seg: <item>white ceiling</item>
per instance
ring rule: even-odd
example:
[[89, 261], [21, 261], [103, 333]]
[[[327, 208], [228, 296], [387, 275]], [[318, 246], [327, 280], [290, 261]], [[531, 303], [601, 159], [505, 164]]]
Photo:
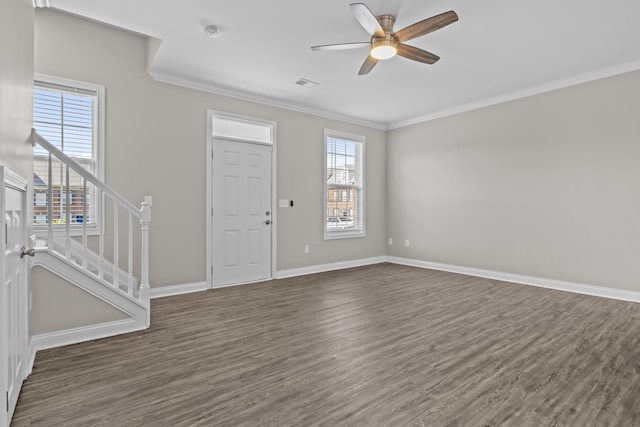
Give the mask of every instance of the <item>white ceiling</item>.
[[[459, 22], [407, 43], [440, 55], [442, 60], [431, 66], [396, 57], [379, 63], [370, 74], [358, 77], [357, 72], [369, 52], [365, 49], [313, 53], [309, 46], [347, 42], [368, 41], [369, 37], [353, 16], [347, 0], [235, 0], [51, 0], [51, 7], [156, 38], [162, 42], [149, 71], [157, 79], [198, 86], [217, 92], [385, 128], [395, 127], [434, 116], [577, 82], [640, 68], [640, 0], [449, 0], [365, 0], [374, 15], [392, 14], [397, 16], [395, 30], [442, 12], [453, 10], [459, 15]], [[220, 33], [216, 39], [207, 38], [202, 30], [208, 23], [218, 26]], [[316, 88], [305, 88], [294, 84], [301, 77], [320, 83]]]

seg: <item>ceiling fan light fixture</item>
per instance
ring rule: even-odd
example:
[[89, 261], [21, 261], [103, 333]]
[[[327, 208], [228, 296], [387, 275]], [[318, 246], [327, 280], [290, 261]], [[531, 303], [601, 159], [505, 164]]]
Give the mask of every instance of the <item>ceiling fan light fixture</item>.
[[396, 47], [397, 43], [392, 40], [382, 39], [384, 40], [374, 41], [373, 46], [370, 52], [371, 56], [379, 60], [389, 59], [396, 55], [397, 51]]
[[346, 43], [314, 46], [310, 49], [314, 51], [327, 51], [368, 47], [369, 53], [359, 70], [357, 75], [367, 75], [380, 60], [388, 59], [397, 55], [415, 61], [426, 64], [433, 64], [441, 58], [431, 52], [403, 43], [405, 42], [426, 35], [451, 24], [459, 20], [457, 14], [451, 10], [414, 23], [398, 31], [393, 30], [396, 19], [394, 15], [387, 14], [375, 16], [364, 3], [352, 3], [350, 7], [355, 17], [362, 27], [371, 37], [369, 42]]

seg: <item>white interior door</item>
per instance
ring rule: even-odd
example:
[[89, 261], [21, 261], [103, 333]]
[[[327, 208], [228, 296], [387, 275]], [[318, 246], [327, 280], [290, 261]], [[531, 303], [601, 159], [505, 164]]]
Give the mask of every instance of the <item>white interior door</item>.
[[6, 413], [1, 417], [0, 426], [8, 426], [14, 411], [22, 383], [26, 375], [27, 332], [26, 261], [22, 256], [22, 252], [26, 243], [25, 215], [26, 209], [26, 180], [12, 173], [5, 168], [0, 166], [0, 173], [2, 197], [0, 197], [0, 208], [3, 220], [0, 236], [4, 252], [0, 265], [0, 276], [2, 280], [0, 295], [0, 360], [2, 372], [1, 377], [4, 394], [3, 399], [6, 406]]
[[213, 203], [212, 216], [212, 246], [213, 286], [220, 286], [257, 281], [271, 278], [271, 261], [272, 219], [271, 194], [272, 190], [271, 167], [272, 146], [232, 141], [221, 139], [213, 139], [214, 154], [212, 175]]

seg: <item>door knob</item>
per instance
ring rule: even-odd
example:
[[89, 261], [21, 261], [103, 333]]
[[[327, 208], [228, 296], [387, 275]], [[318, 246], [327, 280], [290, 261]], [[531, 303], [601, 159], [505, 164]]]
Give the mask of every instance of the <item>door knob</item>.
[[27, 250], [24, 246], [21, 249], [20, 258], [22, 258], [26, 255], [28, 255], [32, 257], [35, 255], [35, 250], [32, 248]]
[[271, 224], [271, 221], [269, 220], [267, 220], [263, 222], [267, 225]]

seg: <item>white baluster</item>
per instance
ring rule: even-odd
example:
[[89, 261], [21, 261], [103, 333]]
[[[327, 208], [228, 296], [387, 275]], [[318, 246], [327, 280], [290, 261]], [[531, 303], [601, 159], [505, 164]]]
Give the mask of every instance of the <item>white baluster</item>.
[[119, 235], [118, 212], [118, 204], [114, 199], [114, 221], [113, 228], [114, 226], [113, 239], [113, 286], [119, 289], [118, 265], [119, 267]]
[[[98, 272], [98, 276], [100, 279], [104, 279], [104, 228], [102, 230], [99, 230], [99, 253]], [[104, 192], [101, 190], [99, 190], [99, 196], [101, 201], [101, 205], [105, 210], [105, 201]], [[105, 219], [103, 214], [102, 215], [100, 224], [103, 228]]]
[[[65, 187], [65, 248], [65, 258], [69, 261], [71, 258], [71, 243], [70, 224], [71, 220], [70, 213], [70, 200], [69, 167], [67, 164], [66, 168]], [[61, 202], [62, 205], [62, 199]]]
[[52, 184], [53, 180], [52, 155], [53, 154], [49, 153], [48, 158], [48, 177], [47, 200], [47, 216], [48, 228], [47, 247], [52, 250], [54, 250], [53, 231], [53, 195]]
[[128, 220], [128, 265], [128, 294], [133, 297], [133, 226], [132, 215], [129, 211]]
[[83, 203], [82, 210], [82, 219], [83, 217], [82, 226], [82, 265], [83, 269], [87, 269], [87, 247], [88, 243], [87, 238], [87, 202], [86, 198], [87, 192], [87, 183], [86, 178], [83, 178], [83, 192], [82, 199]]
[[[141, 253], [141, 275], [139, 297], [140, 301], [147, 307], [150, 308], [150, 295], [149, 274], [149, 231], [151, 219], [151, 210], [149, 202], [144, 201], [140, 210], [140, 219], [142, 240]], [[146, 326], [149, 327], [150, 323], [150, 309], [148, 309], [147, 312]]]

